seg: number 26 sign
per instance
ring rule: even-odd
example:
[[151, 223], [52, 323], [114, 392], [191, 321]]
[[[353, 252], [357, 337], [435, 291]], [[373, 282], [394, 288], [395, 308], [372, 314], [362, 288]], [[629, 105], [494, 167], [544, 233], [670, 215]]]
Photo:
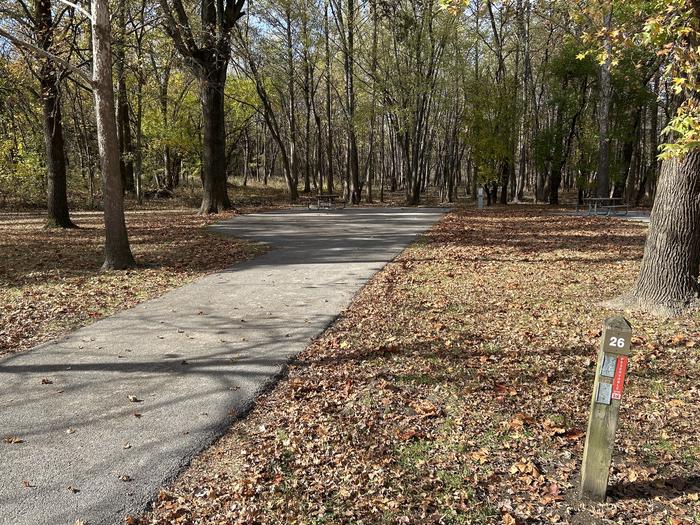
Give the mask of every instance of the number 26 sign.
[[630, 351], [630, 339], [629, 334], [612, 335], [608, 333], [605, 341], [603, 351], [606, 352], [618, 354], [629, 355]]

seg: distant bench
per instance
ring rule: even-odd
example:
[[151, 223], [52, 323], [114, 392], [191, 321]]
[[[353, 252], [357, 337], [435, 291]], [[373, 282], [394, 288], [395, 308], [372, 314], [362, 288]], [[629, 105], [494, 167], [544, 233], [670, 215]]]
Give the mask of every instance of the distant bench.
[[[624, 203], [622, 198], [615, 198], [597, 197], [595, 198], [587, 198], [583, 199], [584, 205], [587, 205], [589, 215], [604, 215], [608, 216], [615, 215], [627, 215], [629, 212], [629, 205]], [[579, 206], [577, 203], [576, 210], [578, 211]]]
[[[312, 197], [312, 202], [315, 201], [316, 203], [316, 209], [325, 209], [327, 210], [345, 207], [345, 203], [339, 200], [343, 197], [336, 194], [319, 194]], [[313, 204], [310, 204], [310, 208], [314, 208]]]

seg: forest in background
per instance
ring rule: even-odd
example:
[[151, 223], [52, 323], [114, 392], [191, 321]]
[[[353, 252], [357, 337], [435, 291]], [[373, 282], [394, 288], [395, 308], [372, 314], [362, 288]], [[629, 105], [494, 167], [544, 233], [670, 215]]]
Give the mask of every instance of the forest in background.
[[339, 193], [352, 205], [384, 199], [384, 191], [401, 192], [407, 205], [418, 205], [428, 186], [436, 186], [442, 200], [450, 202], [484, 188], [489, 204], [530, 201], [559, 205], [562, 190], [577, 190], [579, 203], [586, 196], [654, 206], [638, 282], [615, 306], [648, 309], [669, 315], [681, 311], [698, 300], [700, 259], [700, 88], [697, 63], [700, 22], [700, 0], [502, 0], [93, 0], [77, 4], [69, 0], [0, 0], [0, 127], [0, 204], [46, 202], [49, 225], [71, 228], [68, 195], [104, 209], [106, 270], [135, 267], [124, 214], [124, 196], [168, 196], [180, 186], [201, 187], [201, 214], [214, 214], [232, 207], [229, 178], [282, 182], [292, 203], [303, 193]]
[[[468, 2], [353, 0], [290, 0], [230, 2], [241, 13], [227, 21], [216, 13], [214, 2], [179, 0], [114, 0], [110, 2], [114, 86], [123, 189], [137, 198], [168, 194], [182, 184], [197, 188], [210, 170], [218, 181], [203, 212], [231, 206], [221, 176], [283, 181], [292, 202], [303, 192], [338, 192], [352, 202], [382, 200], [384, 191], [404, 191], [407, 203], [415, 205], [428, 185], [437, 186], [444, 201], [474, 195], [477, 184], [486, 187], [489, 202], [533, 200], [557, 205], [561, 189], [610, 194], [634, 204], [649, 204], [654, 195], [660, 134], [678, 106], [664, 74], [665, 58], [651, 45], [620, 45], [620, 34], [642, 33], [650, 17], [644, 2], [577, 2], [557, 0], [473, 0]], [[101, 197], [99, 156], [91, 90], [73, 69], [86, 69], [93, 60], [90, 21], [73, 5], [45, 0], [0, 1], [1, 28], [23, 42], [0, 39], [0, 205], [45, 205], [49, 186], [65, 176], [71, 203], [98, 207]], [[61, 62], [37, 55], [25, 42], [61, 58]]]

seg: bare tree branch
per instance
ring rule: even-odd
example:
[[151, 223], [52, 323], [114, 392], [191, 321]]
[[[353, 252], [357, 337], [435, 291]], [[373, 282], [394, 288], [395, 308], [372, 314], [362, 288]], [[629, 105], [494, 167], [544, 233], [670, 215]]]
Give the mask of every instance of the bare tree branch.
[[68, 0], [57, 0], [60, 2], [70, 7], [75, 9], [85, 16], [90, 20], [92, 20], [92, 14], [88, 11], [79, 5]]
[[15, 36], [1, 28], [0, 29], [0, 37], [6, 38], [16, 46], [29, 51], [36, 55], [50, 60], [60, 65], [66, 69], [78, 75], [92, 87], [92, 78], [84, 71], [74, 66], [53, 54], [43, 50], [38, 47]]

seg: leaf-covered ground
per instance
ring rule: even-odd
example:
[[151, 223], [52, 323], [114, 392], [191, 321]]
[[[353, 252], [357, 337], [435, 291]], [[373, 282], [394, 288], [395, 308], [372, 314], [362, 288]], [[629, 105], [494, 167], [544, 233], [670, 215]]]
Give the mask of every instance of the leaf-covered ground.
[[205, 231], [206, 223], [231, 217], [232, 213], [219, 215], [215, 218], [197, 216], [192, 209], [155, 209], [150, 210], [127, 212], [127, 221], [132, 249], [140, 268], [125, 272], [100, 272], [103, 255], [104, 234], [101, 213], [73, 213], [73, 220], [82, 228], [75, 230], [46, 229], [44, 215], [37, 213], [0, 213], [0, 341], [0, 355], [20, 351], [148, 299], [154, 298], [175, 287], [259, 253], [261, 247], [217, 236]]
[[646, 227], [616, 220], [547, 216], [542, 211], [513, 209], [479, 213], [464, 211], [454, 213], [374, 278], [337, 322], [290, 366], [288, 375], [214, 446], [198, 457], [173, 486], [160, 492], [154, 513], [130, 523], [171, 524], [260, 524], [613, 523], [700, 523], [699, 491], [700, 441], [696, 428], [700, 411], [699, 369], [700, 319], [697, 315], [664, 321], [637, 314], [627, 315], [635, 330], [633, 357], [623, 402], [608, 503], [583, 505], [575, 498], [601, 323], [611, 313], [595, 305], [632, 285], [641, 253]]
[[[127, 272], [99, 272], [103, 257], [104, 232], [101, 213], [88, 211], [86, 195], [78, 192], [74, 205], [79, 211], [72, 212], [71, 217], [81, 228], [77, 230], [45, 229], [46, 213], [15, 202], [0, 212], [0, 355], [21, 351], [154, 297], [208, 273], [223, 269], [238, 261], [257, 255], [263, 248], [251, 244], [214, 236], [203, 229], [208, 223], [233, 217], [234, 211], [210, 217], [196, 216], [196, 208], [201, 200], [201, 187], [184, 185], [175, 192], [174, 198], [153, 199], [139, 205], [131, 195], [126, 199], [127, 221], [132, 250], [141, 268]], [[266, 185], [251, 179], [245, 187], [240, 177], [228, 189], [237, 213], [250, 213], [291, 206], [280, 180]], [[406, 194], [398, 192], [384, 192], [384, 203], [378, 202], [379, 193], [375, 192], [375, 206], [401, 206]], [[315, 202], [313, 193], [301, 196], [299, 207]], [[439, 195], [431, 189], [425, 203], [439, 204]]]

